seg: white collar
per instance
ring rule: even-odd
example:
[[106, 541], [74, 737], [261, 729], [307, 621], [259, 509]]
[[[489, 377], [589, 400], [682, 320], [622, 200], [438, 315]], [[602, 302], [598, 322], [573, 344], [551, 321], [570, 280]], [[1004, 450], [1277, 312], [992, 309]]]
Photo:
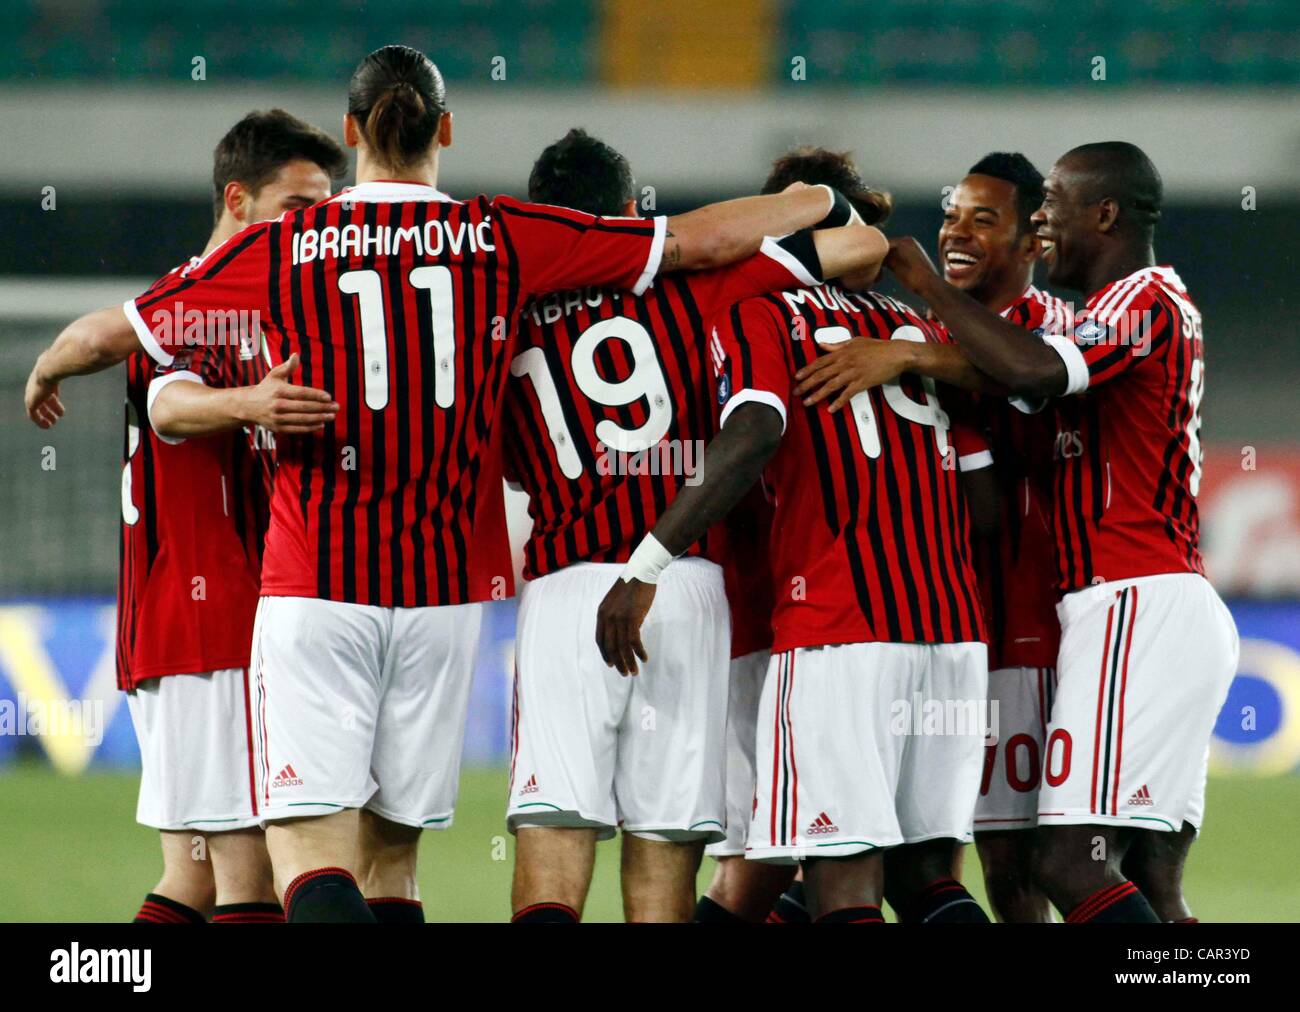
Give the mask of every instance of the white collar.
[[452, 201], [450, 197], [434, 187], [416, 183], [381, 181], [370, 181], [346, 188], [331, 198], [330, 202], [348, 201], [355, 202], [380, 202], [429, 201]]
[[1168, 265], [1152, 265], [1154, 266], [1140, 268], [1126, 276], [1115, 280], [1104, 287], [1099, 291], [1113, 291], [1123, 284], [1131, 282], [1155, 279], [1181, 290], [1185, 290], [1185, 286], [1172, 266]]

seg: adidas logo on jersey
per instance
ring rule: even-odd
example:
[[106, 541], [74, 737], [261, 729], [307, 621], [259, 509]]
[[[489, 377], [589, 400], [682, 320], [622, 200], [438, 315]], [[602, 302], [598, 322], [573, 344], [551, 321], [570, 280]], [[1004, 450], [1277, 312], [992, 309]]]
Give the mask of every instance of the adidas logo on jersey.
[[806, 831], [806, 835], [825, 835], [839, 833], [839, 827], [833, 824], [829, 816], [823, 811], [809, 826]]
[[259, 349], [265, 336], [259, 331], [255, 336], [250, 333], [239, 333], [239, 360], [244, 361], [254, 360], [258, 355]]
[[1144, 784], [1129, 798], [1127, 804], [1131, 806], [1151, 806], [1153, 803], [1148, 787]]
[[538, 792], [539, 788], [536, 779], [535, 775], [532, 775], [521, 789], [519, 793], [522, 795]]
[[291, 764], [286, 764], [272, 782], [272, 788], [285, 788], [303, 785], [303, 780], [298, 777]]

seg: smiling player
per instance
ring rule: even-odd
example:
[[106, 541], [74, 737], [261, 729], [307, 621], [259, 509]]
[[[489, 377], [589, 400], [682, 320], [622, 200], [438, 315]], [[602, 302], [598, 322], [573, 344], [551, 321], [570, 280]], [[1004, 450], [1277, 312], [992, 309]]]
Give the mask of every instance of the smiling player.
[[[1047, 722], [1051, 709], [1058, 639], [1049, 478], [1054, 433], [1049, 412], [1026, 414], [1002, 398], [984, 398], [982, 418], [992, 447], [1000, 504], [996, 534], [976, 542], [976, 568], [990, 632], [990, 701], [997, 704], [997, 740], [988, 745], [975, 822], [976, 840], [990, 903], [1002, 921], [1049, 921], [1048, 901], [1034, 884], [1030, 870], [1034, 826]], [[940, 261], [946, 280], [1005, 318], [1033, 332], [1064, 327], [1071, 312], [1064, 302], [1032, 286], [1032, 272], [1041, 250], [1030, 217], [1042, 200], [1043, 177], [1022, 154], [994, 153], [976, 163], [954, 191], [938, 236]]]
[[[938, 276], [914, 239], [893, 240], [889, 264], [901, 283], [928, 301], [959, 343], [959, 356], [912, 355], [908, 362], [874, 363], [876, 383], [896, 366], [980, 387], [982, 376], [1025, 398], [1054, 398], [1053, 522], [1061, 603], [1057, 692], [1048, 724], [1038, 816], [1036, 877], [1054, 905], [1072, 921], [1186, 921], [1192, 918], [1181, 888], [1183, 863], [1202, 820], [1209, 737], [1236, 667], [1239, 640], [1230, 614], [1206, 579], [1199, 550], [1200, 410], [1205, 387], [1202, 318], [1172, 266], [1156, 266], [1153, 244], [1163, 193], [1159, 173], [1140, 148], [1118, 141], [1083, 145], [1064, 154], [1053, 167], [1034, 221], [1053, 283], [1090, 294], [1072, 325], [1034, 336], [1011, 324]], [[1094, 859], [1097, 838], [1104, 840], [1104, 860]]]

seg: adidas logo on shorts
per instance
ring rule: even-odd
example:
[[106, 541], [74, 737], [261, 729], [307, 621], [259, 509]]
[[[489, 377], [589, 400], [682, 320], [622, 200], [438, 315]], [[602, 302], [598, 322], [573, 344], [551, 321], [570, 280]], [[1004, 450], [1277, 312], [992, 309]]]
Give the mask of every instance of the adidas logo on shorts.
[[1153, 803], [1148, 787], [1144, 784], [1129, 798], [1127, 804], [1130, 806], [1151, 806]]
[[291, 764], [286, 764], [272, 782], [272, 788], [285, 788], [303, 785], [303, 780], [298, 777]]
[[522, 795], [538, 792], [539, 788], [536, 779], [535, 775], [532, 775], [521, 789], [519, 793]]
[[823, 811], [809, 826], [806, 831], [806, 835], [825, 835], [839, 833], [839, 827], [833, 824], [829, 816]]

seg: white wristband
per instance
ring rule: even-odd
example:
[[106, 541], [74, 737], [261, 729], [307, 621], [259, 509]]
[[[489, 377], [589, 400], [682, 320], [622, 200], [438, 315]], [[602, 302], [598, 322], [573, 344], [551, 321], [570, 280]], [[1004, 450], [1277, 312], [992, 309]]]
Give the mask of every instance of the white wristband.
[[656, 584], [659, 576], [667, 565], [673, 561], [674, 557], [652, 534], [647, 534], [631, 555], [621, 576], [623, 582], [629, 582], [634, 579], [647, 584]]

